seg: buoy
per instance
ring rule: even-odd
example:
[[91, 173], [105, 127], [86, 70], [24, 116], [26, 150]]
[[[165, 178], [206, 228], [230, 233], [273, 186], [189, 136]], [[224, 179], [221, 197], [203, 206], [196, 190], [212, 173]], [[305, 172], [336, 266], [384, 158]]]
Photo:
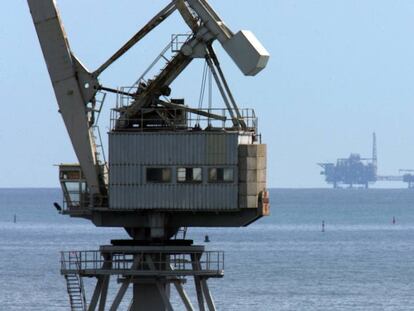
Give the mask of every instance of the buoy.
[[56, 202], [53, 203], [53, 204], [57, 211], [60, 212], [62, 211], [62, 207]]
[[323, 219], [322, 224], [322, 232], [325, 232], [325, 222]]
[[208, 234], [207, 236], [206, 234], [204, 242], [207, 243], [211, 242], [210, 241]]

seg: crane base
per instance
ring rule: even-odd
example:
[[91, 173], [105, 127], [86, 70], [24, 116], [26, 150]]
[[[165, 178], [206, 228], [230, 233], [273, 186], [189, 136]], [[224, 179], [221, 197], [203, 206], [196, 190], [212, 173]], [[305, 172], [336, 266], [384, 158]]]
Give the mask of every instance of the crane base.
[[[89, 251], [61, 252], [61, 272], [66, 278], [72, 310], [98, 310], [117, 310], [120, 305], [128, 296], [132, 296], [129, 302], [129, 310], [133, 311], [150, 310], [158, 311], [173, 310], [170, 299], [171, 288], [175, 287], [185, 310], [195, 310], [191, 301], [184, 288], [187, 278], [193, 278], [197, 296], [197, 310], [216, 310], [215, 305], [207, 284], [208, 278], [221, 278], [224, 274], [224, 253], [219, 251], [205, 251], [204, 246], [156, 245], [129, 245], [124, 241], [120, 243], [115, 241], [114, 245], [101, 246], [99, 251]], [[83, 281], [85, 277], [96, 278], [96, 284], [92, 297], [87, 301]], [[111, 302], [108, 298], [108, 290], [114, 286], [109, 286], [110, 280], [115, 277], [120, 287]], [[128, 288], [132, 288], [132, 294], [126, 295]]]

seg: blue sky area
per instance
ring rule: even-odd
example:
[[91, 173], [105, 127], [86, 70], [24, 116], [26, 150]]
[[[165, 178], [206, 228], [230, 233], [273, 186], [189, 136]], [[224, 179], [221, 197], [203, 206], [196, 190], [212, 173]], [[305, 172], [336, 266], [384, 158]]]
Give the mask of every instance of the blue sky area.
[[[355, 151], [369, 157], [371, 150], [371, 132], [376, 131], [378, 139], [380, 173], [395, 174], [401, 168], [414, 168], [414, 0], [258, 0], [254, 1], [226, 0], [210, 0], [213, 5], [232, 30], [251, 29], [273, 55], [267, 69], [255, 78], [245, 78], [218, 45], [222, 64], [239, 105], [243, 107], [254, 107], [260, 118], [260, 126], [264, 140], [268, 145], [268, 179], [270, 187], [325, 187], [317, 162], [331, 161]], [[0, 187], [58, 187], [56, 163], [75, 161], [75, 157], [60, 116], [27, 5], [25, 0], [4, 1], [0, 13], [0, 98], [2, 109], [0, 115]], [[169, 1], [159, 0], [147, 1], [57, 0], [73, 52], [91, 69], [95, 69]], [[176, 14], [102, 76], [100, 81], [108, 87], [130, 86], [168, 42], [172, 33], [184, 33], [188, 30]], [[203, 64], [198, 60], [173, 86], [173, 97], [187, 96], [189, 102], [195, 102], [199, 94]], [[102, 121], [103, 131], [107, 130], [107, 120]], [[107, 101], [106, 112], [111, 106], [111, 99]]]

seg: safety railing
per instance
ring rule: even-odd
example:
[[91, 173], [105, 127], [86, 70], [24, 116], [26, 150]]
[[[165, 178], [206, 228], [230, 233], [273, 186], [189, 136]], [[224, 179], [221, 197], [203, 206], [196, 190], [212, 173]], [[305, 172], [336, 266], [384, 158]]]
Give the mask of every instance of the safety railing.
[[177, 50], [179, 44], [183, 44], [182, 39], [182, 35], [172, 35], [170, 42], [167, 44], [161, 52], [153, 61], [139, 78], [138, 78], [131, 88], [131, 86], [122, 89], [127, 93], [132, 93], [133, 89], [137, 87], [142, 83], [147, 84], [149, 80], [148, 76], [152, 75], [154, 79], [154, 77], [157, 73], [156, 67], [159, 72], [160, 68], [164, 68], [171, 61], [173, 57], [180, 50]]
[[[199, 109], [196, 111], [189, 110], [184, 107], [182, 108], [147, 108], [139, 110], [137, 114], [140, 117], [130, 118], [122, 113], [123, 109], [113, 109], [111, 113], [111, 120], [110, 125], [112, 130], [127, 129], [131, 129], [139, 131], [150, 131], [167, 129], [170, 130], [224, 130], [234, 128], [234, 120], [231, 116], [231, 112], [227, 109], [223, 108]], [[239, 121], [243, 121], [246, 126], [247, 130], [257, 133], [258, 125], [258, 120], [253, 109], [240, 109], [240, 116]]]
[[189, 41], [192, 36], [192, 34], [174, 34], [172, 35], [171, 36], [171, 52], [173, 53], [177, 53], [180, 51], [184, 44], [185, 44]]
[[103, 254], [99, 251], [67, 251], [61, 253], [61, 270], [63, 274], [72, 273], [74, 272], [88, 274], [100, 272], [104, 274], [118, 275], [135, 275], [155, 273], [165, 274], [182, 275], [196, 273], [220, 276], [224, 274], [224, 252], [220, 251], [194, 252], [177, 253], [175, 252], [153, 252], [119, 253], [107, 253]]
[[90, 198], [89, 193], [87, 193], [79, 191], [67, 191], [63, 197], [63, 211], [67, 212], [68, 211], [72, 211], [83, 210], [89, 207], [90, 203]]
[[67, 214], [79, 214], [90, 213], [91, 209], [98, 208], [107, 207], [108, 201], [108, 196], [96, 195], [92, 198], [89, 192], [77, 191], [64, 192], [63, 198], [62, 213]]

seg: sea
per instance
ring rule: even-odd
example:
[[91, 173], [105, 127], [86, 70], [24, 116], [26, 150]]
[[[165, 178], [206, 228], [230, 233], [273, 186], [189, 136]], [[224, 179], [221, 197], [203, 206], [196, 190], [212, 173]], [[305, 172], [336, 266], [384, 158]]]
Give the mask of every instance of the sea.
[[[414, 310], [414, 191], [405, 189], [272, 189], [270, 193], [271, 203], [271, 216], [263, 218], [247, 228], [206, 229], [200, 228], [189, 229], [187, 236], [210, 250], [225, 250], [225, 276], [221, 279], [209, 279], [209, 285], [218, 310], [362, 310]], [[62, 202], [60, 189], [0, 189], [0, 310], [70, 310], [65, 281], [60, 274], [60, 250], [94, 250], [114, 239], [127, 239], [124, 229], [97, 228], [88, 221], [60, 215], [53, 206], [53, 202]], [[174, 310], [184, 309], [172, 291]], [[190, 281], [186, 286], [195, 306], [193, 287]], [[115, 281], [111, 286], [109, 300], [113, 299], [117, 285]], [[93, 284], [86, 279], [86, 291], [90, 297]], [[204, 243], [204, 235], [209, 235], [211, 243]], [[126, 310], [128, 305], [126, 301], [119, 310]]]

